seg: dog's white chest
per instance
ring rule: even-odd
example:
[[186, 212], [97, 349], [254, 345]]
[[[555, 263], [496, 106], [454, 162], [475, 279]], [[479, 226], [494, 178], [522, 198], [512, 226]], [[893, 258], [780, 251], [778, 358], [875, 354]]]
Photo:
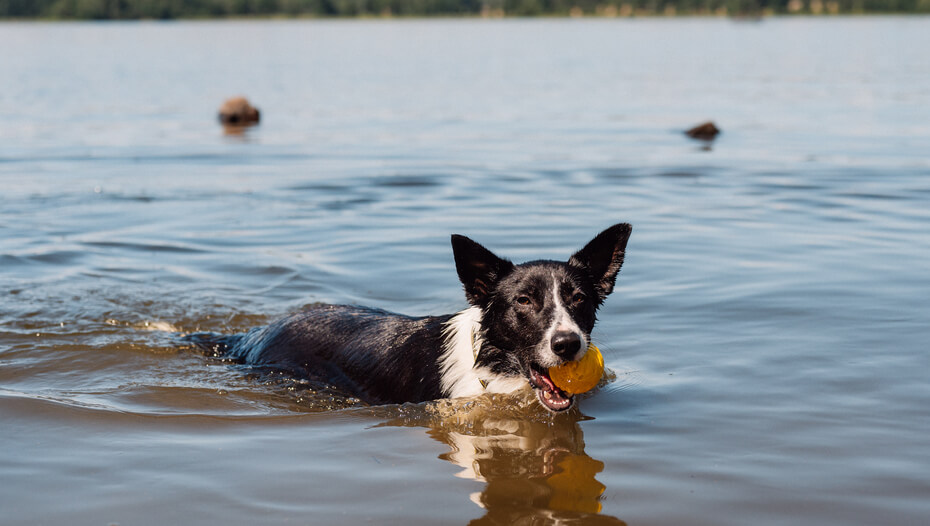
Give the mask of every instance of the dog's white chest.
[[444, 332], [444, 347], [440, 359], [441, 383], [443, 391], [451, 398], [478, 396], [484, 393], [509, 393], [528, 387], [524, 378], [500, 376], [484, 368], [475, 368], [475, 360], [481, 345], [481, 331], [482, 313], [478, 307], [471, 307], [456, 314], [446, 325]]

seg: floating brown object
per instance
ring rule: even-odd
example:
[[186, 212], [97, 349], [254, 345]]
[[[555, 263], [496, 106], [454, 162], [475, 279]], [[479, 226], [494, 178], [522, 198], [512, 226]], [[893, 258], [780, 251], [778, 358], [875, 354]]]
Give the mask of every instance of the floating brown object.
[[690, 137], [696, 139], [708, 141], [713, 140], [720, 132], [720, 130], [711, 120], [691, 128], [685, 132]]
[[247, 99], [243, 97], [234, 97], [225, 101], [219, 110], [219, 119], [224, 125], [241, 126], [246, 126], [255, 124], [259, 122], [260, 116], [259, 110], [251, 105]]

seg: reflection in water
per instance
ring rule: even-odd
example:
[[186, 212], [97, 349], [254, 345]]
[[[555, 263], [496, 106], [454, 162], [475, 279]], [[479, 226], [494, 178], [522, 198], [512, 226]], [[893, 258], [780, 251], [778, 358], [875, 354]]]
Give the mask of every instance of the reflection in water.
[[626, 524], [617, 518], [601, 514], [600, 498], [606, 487], [594, 477], [604, 469], [604, 463], [585, 454], [583, 436], [579, 421], [586, 418], [575, 409], [566, 414], [549, 415], [532, 400], [514, 404], [513, 399], [504, 395], [492, 395], [468, 401], [441, 401], [430, 407], [428, 422], [407, 418], [402, 421], [391, 421], [388, 425], [427, 425], [429, 435], [449, 446], [449, 451], [439, 457], [462, 468], [456, 476], [485, 482], [484, 489], [469, 496], [471, 500], [486, 510], [485, 515], [471, 522], [476, 525], [553, 524]]
[[253, 123], [246, 124], [224, 124], [223, 129], [224, 135], [229, 138], [246, 141], [248, 138], [247, 132], [256, 124]]

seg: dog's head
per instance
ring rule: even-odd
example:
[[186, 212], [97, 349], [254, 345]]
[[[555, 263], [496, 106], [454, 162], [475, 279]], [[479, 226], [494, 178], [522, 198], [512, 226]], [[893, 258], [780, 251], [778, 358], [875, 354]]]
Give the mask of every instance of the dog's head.
[[464, 236], [452, 235], [452, 242], [457, 271], [469, 302], [482, 310], [482, 344], [474, 366], [486, 369], [498, 377], [525, 378], [536, 393], [541, 404], [552, 412], [565, 411], [573, 405], [573, 397], [556, 387], [549, 376], [548, 368], [581, 358], [586, 351], [598, 308], [612, 291], [624, 258], [624, 252], [632, 227], [626, 223], [615, 225], [602, 232], [565, 262], [549, 261], [534, 261], [516, 265], [495, 255], [479, 244]]

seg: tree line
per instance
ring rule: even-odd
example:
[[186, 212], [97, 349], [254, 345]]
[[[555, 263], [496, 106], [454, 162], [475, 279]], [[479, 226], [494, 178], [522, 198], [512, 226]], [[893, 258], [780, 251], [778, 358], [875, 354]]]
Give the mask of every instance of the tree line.
[[0, 18], [82, 19], [91, 20], [205, 18], [251, 16], [305, 16], [328, 17], [369, 16], [546, 16], [587, 15], [610, 16], [696, 15], [737, 15], [758, 16], [774, 14], [919, 13], [930, 13], [930, 0], [0, 0]]

